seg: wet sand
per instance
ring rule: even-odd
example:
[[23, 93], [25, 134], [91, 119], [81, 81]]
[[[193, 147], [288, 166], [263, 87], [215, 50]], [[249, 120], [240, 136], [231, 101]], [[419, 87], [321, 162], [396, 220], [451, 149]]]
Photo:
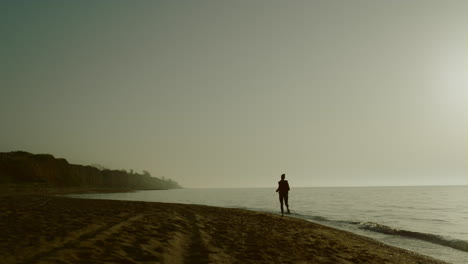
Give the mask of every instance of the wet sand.
[[49, 263], [71, 264], [82, 263], [248, 263], [390, 263], [400, 264], [411, 263], [426, 264], [445, 263], [409, 251], [388, 246], [368, 238], [326, 227], [303, 220], [272, 214], [205, 206], [141, 202], [75, 199], [46, 195], [12, 195], [0, 197], [0, 263], [44, 264]]

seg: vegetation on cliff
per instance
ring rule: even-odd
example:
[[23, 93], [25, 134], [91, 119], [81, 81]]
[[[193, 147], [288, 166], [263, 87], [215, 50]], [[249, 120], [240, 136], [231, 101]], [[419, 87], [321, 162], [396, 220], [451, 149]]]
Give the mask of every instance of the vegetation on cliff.
[[151, 176], [149, 172], [145, 171], [141, 174], [130, 172], [123, 170], [112, 170], [104, 168], [98, 168], [95, 166], [87, 166], [72, 164], [68, 163], [65, 159], [55, 157], [49, 154], [33, 154], [21, 151], [0, 153], [0, 183], [26, 184], [35, 183], [45, 184], [51, 187], [73, 187], [96, 188], [112, 188], [135, 189], [170, 189], [181, 188], [178, 183], [170, 179], [161, 179]]

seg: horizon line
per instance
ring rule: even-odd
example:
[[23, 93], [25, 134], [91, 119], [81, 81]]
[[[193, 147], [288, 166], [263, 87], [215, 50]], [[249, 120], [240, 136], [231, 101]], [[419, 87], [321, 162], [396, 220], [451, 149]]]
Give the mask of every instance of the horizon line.
[[[447, 185], [384, 185], [352, 186], [298, 186], [296, 187], [292, 186], [292, 188], [375, 188], [396, 187], [468, 187], [468, 184], [462, 184], [458, 185], [454, 184], [451, 184]], [[265, 188], [275, 188], [278, 186], [266, 186], [248, 187], [244, 187], [239, 186], [235, 187], [184, 187], [181, 189], [244, 189]]]

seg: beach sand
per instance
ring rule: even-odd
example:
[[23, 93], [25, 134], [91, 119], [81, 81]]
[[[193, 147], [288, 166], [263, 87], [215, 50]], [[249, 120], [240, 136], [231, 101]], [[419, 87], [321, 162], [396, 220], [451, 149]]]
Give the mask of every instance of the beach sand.
[[12, 195], [0, 197], [0, 264], [16, 263], [33, 264], [58, 263], [62, 264], [91, 263], [249, 263], [396, 263], [401, 264], [410, 263], [429, 264], [442, 262], [404, 250], [385, 245], [368, 238], [326, 227], [303, 220], [279, 215], [242, 210], [193, 205], [122, 201], [76, 199], [46, 195]]

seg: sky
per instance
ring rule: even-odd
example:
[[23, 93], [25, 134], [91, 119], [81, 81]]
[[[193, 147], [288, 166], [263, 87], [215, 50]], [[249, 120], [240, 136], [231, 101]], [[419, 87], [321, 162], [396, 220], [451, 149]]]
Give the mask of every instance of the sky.
[[0, 8], [0, 152], [20, 150], [36, 153], [49, 153], [75, 164], [99, 164], [112, 169], [149, 170], [153, 176], [171, 178], [185, 187], [275, 187], [284, 172], [292, 187], [352, 186], [468, 185], [468, 28], [468, 1], [432, 0], [366, 0], [282, 1], [272, 0], [206, 1], [2, 1]]

